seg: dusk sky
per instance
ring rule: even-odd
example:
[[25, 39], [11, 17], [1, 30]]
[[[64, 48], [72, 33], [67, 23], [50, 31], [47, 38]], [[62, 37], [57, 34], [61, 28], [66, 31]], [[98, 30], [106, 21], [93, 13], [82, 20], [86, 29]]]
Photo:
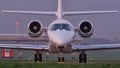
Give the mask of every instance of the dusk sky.
[[[85, 20], [89, 20], [93, 23], [94, 27], [94, 33], [93, 37], [98, 38], [104, 38], [108, 39], [113, 40], [116, 38], [120, 38], [120, 12], [118, 13], [106, 14], [102, 14], [86, 15], [68, 16], [67, 16], [63, 18], [69, 21], [76, 27], [77, 27], [80, 21]], [[27, 33], [27, 25], [31, 20], [36, 19], [42, 22], [43, 26], [47, 27], [50, 23], [56, 19], [56, 16], [50, 16], [38, 15], [16, 14], [0, 13], [0, 33], [15, 33], [16, 28], [15, 25], [15, 24], [17, 20], [20, 24], [19, 25], [19, 33]], [[120, 0], [63, 0], [63, 10], [66, 11], [87, 11], [104, 10], [120, 10]], [[18, 10], [35, 11], [57, 11], [57, 0], [0, 0], [0, 10]]]

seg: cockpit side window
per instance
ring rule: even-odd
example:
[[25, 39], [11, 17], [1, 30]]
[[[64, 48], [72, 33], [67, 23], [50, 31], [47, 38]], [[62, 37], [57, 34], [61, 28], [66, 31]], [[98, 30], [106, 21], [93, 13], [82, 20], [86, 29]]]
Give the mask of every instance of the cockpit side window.
[[53, 24], [52, 28], [51, 29], [52, 31], [61, 30], [62, 31], [63, 30], [68, 31], [72, 30], [69, 24]]

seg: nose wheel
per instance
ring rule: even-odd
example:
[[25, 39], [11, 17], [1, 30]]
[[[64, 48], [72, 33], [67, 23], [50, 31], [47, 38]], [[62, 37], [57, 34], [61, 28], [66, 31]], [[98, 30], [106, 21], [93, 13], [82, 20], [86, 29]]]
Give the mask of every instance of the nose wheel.
[[35, 59], [34, 57], [35, 61], [36, 62], [42, 62], [42, 55], [41, 52], [40, 54], [38, 50], [35, 54]]
[[84, 52], [83, 50], [83, 52], [79, 54], [79, 63], [86, 63], [87, 59], [87, 57], [85, 56], [87, 56]]

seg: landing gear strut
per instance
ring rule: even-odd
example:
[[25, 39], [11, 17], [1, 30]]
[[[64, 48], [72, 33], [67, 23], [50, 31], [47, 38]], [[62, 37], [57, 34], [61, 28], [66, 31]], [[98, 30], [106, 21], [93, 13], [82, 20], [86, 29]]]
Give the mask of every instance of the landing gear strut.
[[83, 50], [79, 55], [79, 63], [86, 63], [87, 59], [87, 57], [85, 56], [87, 56], [84, 52]]
[[40, 54], [38, 50], [35, 54], [35, 59], [34, 57], [35, 61], [36, 62], [42, 62], [42, 55], [41, 52]]

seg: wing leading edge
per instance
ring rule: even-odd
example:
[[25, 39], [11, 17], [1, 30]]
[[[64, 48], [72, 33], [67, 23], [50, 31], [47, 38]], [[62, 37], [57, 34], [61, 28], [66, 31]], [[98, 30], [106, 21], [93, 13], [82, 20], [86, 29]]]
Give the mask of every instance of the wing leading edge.
[[48, 45], [34, 45], [22, 44], [0, 44], [0, 48], [15, 49], [26, 50], [34, 50], [47, 51], [49, 47]]
[[74, 51], [87, 51], [100, 50], [113, 49], [120, 49], [120, 44], [101, 44], [99, 45], [73, 45], [72, 48]]

